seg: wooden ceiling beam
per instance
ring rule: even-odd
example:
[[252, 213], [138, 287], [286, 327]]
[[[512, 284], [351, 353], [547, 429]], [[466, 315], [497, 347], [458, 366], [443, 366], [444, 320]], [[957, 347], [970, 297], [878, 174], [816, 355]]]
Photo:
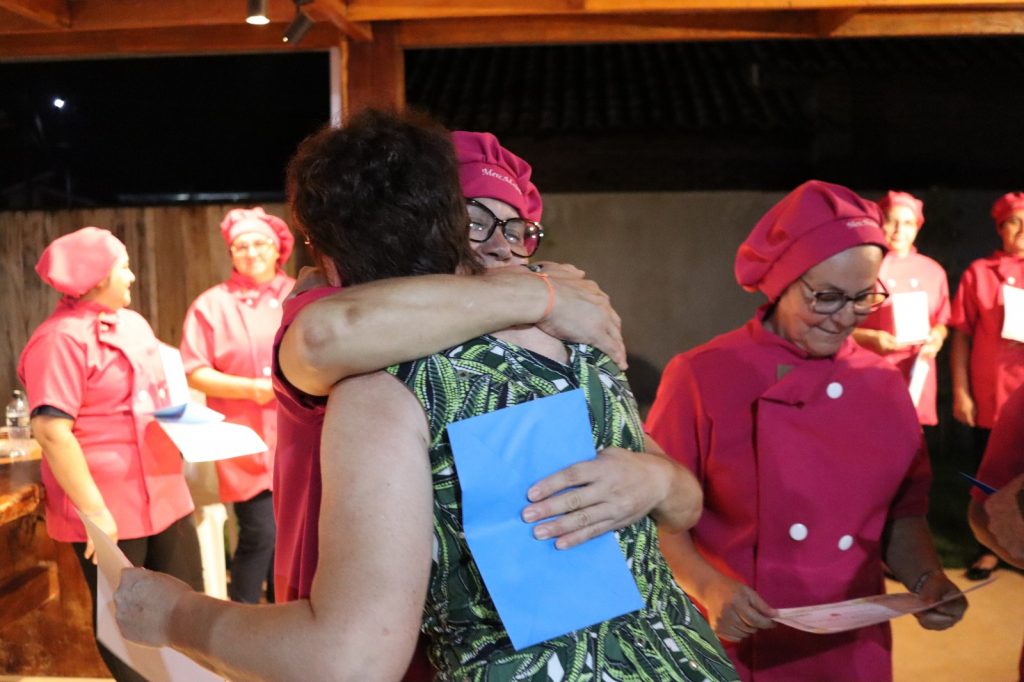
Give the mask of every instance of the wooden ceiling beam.
[[369, 23], [351, 21], [347, 16], [347, 9], [342, 0], [312, 0], [311, 4], [304, 6], [303, 11], [311, 18], [317, 21], [327, 21], [335, 25], [344, 35], [357, 42], [368, 42], [373, 40], [372, 28]]
[[1022, 0], [958, 0], [954, 3], [937, 0], [504, 0], [348, 0], [348, 18], [353, 21], [418, 20], [512, 16], [621, 14], [634, 13], [759, 12], [770, 11], [798, 12], [811, 10], [828, 11], [834, 10], [855, 11], [882, 10], [938, 10], [955, 5], [958, 9], [975, 8], [982, 10], [990, 8], [1024, 9]]
[[260, 27], [252, 27], [244, 24], [233, 26], [152, 29], [144, 31], [118, 31], [70, 32], [5, 36], [0, 43], [0, 62], [17, 60], [141, 56], [228, 54], [235, 53], [262, 53], [325, 50], [337, 46], [340, 38], [337, 28], [327, 23], [316, 23], [298, 45], [287, 45], [281, 39], [288, 23], [275, 23]]
[[1024, 11], [992, 10], [902, 12], [853, 12], [830, 16], [826, 22], [818, 11], [768, 12], [728, 12], [699, 14], [565, 15], [520, 18], [513, 22], [495, 18], [487, 18], [401, 22], [398, 36], [404, 48], [424, 48], [548, 44], [811, 38], [830, 37], [895, 37], [973, 35], [1010, 35], [1024, 33]]
[[0, 0], [0, 8], [48, 29], [66, 28], [71, 26], [71, 17], [68, 0]]

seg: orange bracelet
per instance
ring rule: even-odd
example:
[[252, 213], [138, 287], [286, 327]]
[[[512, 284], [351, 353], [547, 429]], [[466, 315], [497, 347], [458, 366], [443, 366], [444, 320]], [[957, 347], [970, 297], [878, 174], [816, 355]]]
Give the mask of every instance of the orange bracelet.
[[547, 305], [541, 318], [536, 322], [538, 324], [546, 320], [551, 313], [553, 309], [555, 301], [555, 293], [554, 288], [550, 281], [547, 273], [538, 272], [531, 270], [531, 273], [537, 276], [543, 280], [547, 286], [548, 290], [548, 298]]

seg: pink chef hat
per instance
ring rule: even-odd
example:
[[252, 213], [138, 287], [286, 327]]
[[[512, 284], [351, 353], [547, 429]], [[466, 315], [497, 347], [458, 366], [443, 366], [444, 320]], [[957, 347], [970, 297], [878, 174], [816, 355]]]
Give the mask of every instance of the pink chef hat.
[[503, 147], [495, 136], [489, 133], [453, 131], [452, 138], [459, 166], [459, 174], [464, 196], [468, 198], [483, 197], [501, 200], [515, 208], [521, 217], [539, 222], [542, 214], [542, 200], [539, 192], [530, 179], [532, 169], [528, 163]]
[[882, 215], [876, 203], [864, 199], [845, 187], [812, 179], [799, 186], [769, 210], [758, 222], [738, 250], [735, 262], [735, 273], [738, 283], [749, 291], [761, 290], [772, 302], [776, 300], [788, 286], [813, 266], [846, 249], [863, 244], [876, 244], [886, 252], [887, 248], [881, 227]]
[[923, 225], [924, 221], [923, 208], [923, 202], [908, 193], [889, 190], [883, 197], [879, 199], [878, 204], [884, 215], [892, 206], [904, 206], [910, 209], [914, 214], [919, 228]]
[[992, 207], [991, 214], [996, 224], [997, 228], [1016, 211], [1024, 211], [1024, 193], [1017, 192], [1017, 193], [1012, 192], [1004, 195], [995, 202]]
[[35, 267], [36, 272], [44, 282], [63, 294], [78, 298], [107, 278], [118, 261], [127, 255], [126, 246], [108, 230], [96, 227], [83, 227], [75, 232], [59, 237], [46, 247]]
[[223, 238], [229, 247], [237, 237], [242, 234], [254, 232], [261, 234], [273, 240], [279, 251], [278, 264], [286, 262], [292, 251], [294, 244], [294, 238], [285, 221], [275, 216], [266, 214], [261, 206], [250, 209], [234, 209], [228, 212], [220, 226]]

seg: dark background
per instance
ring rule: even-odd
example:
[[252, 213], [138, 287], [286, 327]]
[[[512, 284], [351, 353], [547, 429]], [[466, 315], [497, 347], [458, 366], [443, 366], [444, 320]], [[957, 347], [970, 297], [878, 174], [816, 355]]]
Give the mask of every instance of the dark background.
[[[812, 176], [856, 187], [938, 187], [1000, 190], [1018, 183], [1017, 163], [1024, 153], [1019, 122], [1024, 103], [1018, 77], [1024, 62], [1024, 37], [583, 45], [409, 51], [406, 56], [408, 101], [455, 128], [489, 130], [534, 164], [536, 178], [548, 192], [787, 189]], [[284, 164], [299, 140], [328, 119], [329, 78], [327, 53], [0, 64], [0, 209], [152, 203], [155, 194], [167, 200], [220, 200], [226, 195], [280, 196]], [[63, 111], [50, 105], [57, 94], [69, 102]]]

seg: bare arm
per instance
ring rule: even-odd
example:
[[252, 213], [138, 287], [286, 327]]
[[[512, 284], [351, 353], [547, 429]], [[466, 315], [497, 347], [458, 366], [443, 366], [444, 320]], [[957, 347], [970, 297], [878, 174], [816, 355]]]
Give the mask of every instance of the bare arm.
[[[80, 444], [73, 432], [73, 420], [61, 417], [41, 415], [31, 418], [33, 432], [41, 447], [47, 463], [61, 488], [76, 507], [116, 542], [117, 538], [117, 526], [90, 471]], [[85, 559], [93, 555], [93, 547], [90, 539], [85, 550]]]
[[688, 531], [669, 532], [659, 529], [659, 540], [662, 551], [679, 585], [707, 609], [709, 623], [717, 635], [724, 640], [739, 641], [761, 629], [775, 628], [775, 622], [770, 619], [776, 615], [776, 610], [766, 603], [757, 592], [745, 584], [725, 575], [709, 564], [697, 550]]
[[527, 492], [532, 503], [523, 510], [523, 519], [527, 522], [556, 517], [535, 527], [534, 534], [539, 539], [557, 537], [556, 547], [566, 549], [609, 531], [622, 528], [650, 514], [659, 526], [668, 530], [690, 529], [699, 519], [703, 504], [703, 495], [696, 478], [686, 468], [667, 457], [657, 443], [646, 436], [644, 452], [637, 453], [613, 446], [602, 450], [596, 459], [575, 464], [541, 480]]
[[[895, 518], [887, 524], [883, 539], [885, 562], [898, 580], [910, 590], [915, 590], [924, 601], [932, 602], [959, 592], [959, 588], [946, 577], [934, 547], [926, 519], [922, 516]], [[966, 598], [962, 597], [915, 615], [922, 627], [935, 630], [946, 629], [960, 620], [967, 607]]]
[[1024, 568], [1024, 507], [1021, 501], [1024, 496], [1024, 474], [1021, 474], [989, 496], [983, 505], [972, 499], [969, 507], [968, 516], [971, 528], [979, 541], [1009, 563], [1019, 568]]
[[950, 355], [951, 375], [953, 387], [953, 414], [956, 420], [970, 426], [975, 426], [976, 408], [971, 389], [969, 368], [971, 348], [971, 336], [954, 328], [950, 348]]
[[249, 400], [262, 405], [273, 399], [273, 391], [271, 379], [260, 377], [246, 377], [224, 373], [211, 367], [200, 367], [189, 374], [187, 378], [189, 386], [211, 397], [230, 399]]
[[543, 264], [555, 293], [551, 314], [541, 321], [549, 301], [548, 284], [522, 267], [499, 268], [479, 276], [437, 275], [385, 280], [349, 288], [311, 304], [298, 315], [282, 339], [278, 360], [285, 377], [297, 388], [310, 395], [326, 395], [333, 384], [342, 379], [431, 354], [475, 336], [521, 324], [537, 324], [552, 336], [597, 346], [609, 354], [621, 367], [626, 360], [619, 319], [605, 294], [592, 282], [582, 278], [583, 273], [569, 265]]
[[425, 418], [413, 396], [389, 375], [375, 374], [346, 380], [331, 391], [322, 439], [323, 497], [320, 520], [320, 557], [310, 599], [271, 606], [242, 605], [213, 599], [191, 591], [169, 577], [136, 569], [126, 569], [117, 595], [119, 624], [127, 637], [153, 645], [169, 644], [230, 679], [321, 680], [401, 680], [414, 649], [430, 570], [432, 530], [432, 495]]

